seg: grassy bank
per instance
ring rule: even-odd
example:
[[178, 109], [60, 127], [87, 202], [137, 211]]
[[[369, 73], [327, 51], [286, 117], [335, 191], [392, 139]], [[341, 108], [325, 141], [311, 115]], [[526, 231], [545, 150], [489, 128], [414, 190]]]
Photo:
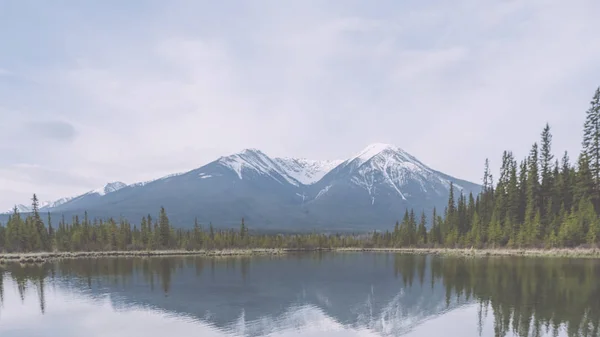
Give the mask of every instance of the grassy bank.
[[338, 252], [377, 252], [417, 254], [442, 255], [467, 256], [533, 256], [556, 257], [581, 257], [600, 258], [600, 249], [594, 248], [567, 248], [545, 249], [505, 249], [501, 248], [497, 249], [480, 249], [458, 248], [369, 248], [365, 249], [357, 248], [341, 248], [335, 250]]
[[27, 253], [0, 253], [0, 263], [16, 262], [25, 263], [41, 263], [52, 260], [84, 258], [122, 257], [146, 257], [169, 256], [188, 256], [192, 255], [197, 256], [217, 257], [236, 256], [269, 255], [280, 255], [287, 252], [283, 249], [227, 249], [223, 250], [202, 250], [196, 251], [174, 250], [138, 251], [107, 251], [85, 252], [49, 252]]
[[526, 249], [493, 249], [429, 248], [337, 248], [335, 249], [241, 249], [207, 250], [190, 251], [182, 250], [133, 251], [109, 251], [87, 252], [50, 252], [28, 253], [0, 253], [0, 264], [12, 262], [29, 263], [41, 263], [52, 260], [84, 258], [123, 257], [183, 256], [228, 257], [234, 256], [279, 255], [295, 252], [303, 252], [326, 251], [341, 253], [359, 252], [416, 254], [458, 256], [526, 256], [557, 257], [600, 258], [600, 249], [594, 248]]

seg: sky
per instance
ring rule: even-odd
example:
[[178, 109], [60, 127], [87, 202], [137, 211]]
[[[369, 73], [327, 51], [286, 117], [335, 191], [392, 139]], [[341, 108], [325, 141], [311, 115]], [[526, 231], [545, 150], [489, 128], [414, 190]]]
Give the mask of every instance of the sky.
[[526, 155], [547, 122], [552, 127], [554, 152], [559, 158], [567, 149], [574, 161], [580, 151], [582, 125], [593, 93], [600, 84], [600, 0], [501, 0], [367, 1], [345, 0], [313, 1], [258, 1], [143, 0], [67, 1], [5, 0], [0, 2], [0, 210], [18, 203], [28, 204], [34, 192], [42, 201], [77, 195], [115, 181], [132, 183], [190, 170], [246, 148], [257, 148], [271, 156], [303, 157], [313, 159], [346, 159], [375, 141], [398, 146], [436, 170], [475, 182], [481, 182], [484, 161], [488, 157], [496, 174], [503, 150], [511, 150], [519, 160]]

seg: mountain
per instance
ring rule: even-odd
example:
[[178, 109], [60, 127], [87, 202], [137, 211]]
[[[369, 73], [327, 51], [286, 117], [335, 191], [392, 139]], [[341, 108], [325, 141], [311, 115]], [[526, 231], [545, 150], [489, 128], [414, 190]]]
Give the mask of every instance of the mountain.
[[[52, 211], [56, 209], [60, 206], [68, 202], [73, 202], [86, 196], [103, 196], [109, 193], [115, 192], [127, 186], [124, 182], [111, 182], [100, 188], [95, 189], [84, 194], [76, 197], [66, 197], [53, 201], [39, 201], [39, 211]], [[19, 204], [15, 205], [20, 213], [27, 213], [32, 212], [32, 205], [27, 205]], [[12, 208], [3, 214], [12, 214], [15, 208]]]
[[324, 161], [289, 158], [272, 158], [257, 149], [247, 149], [235, 154], [225, 156], [192, 171], [170, 175], [156, 180], [128, 185], [120, 182], [115, 182], [73, 198], [66, 198], [44, 206], [42, 210], [65, 215], [81, 214], [86, 210], [91, 217], [124, 217], [136, 222], [143, 216], [149, 214], [155, 215], [160, 207], [164, 206], [173, 225], [190, 226], [196, 217], [201, 223], [224, 227], [237, 227], [242, 216], [251, 227], [259, 229], [302, 230], [366, 230], [390, 228], [396, 220], [400, 220], [407, 208], [414, 208], [417, 213], [424, 209], [429, 217], [434, 206], [442, 213], [446, 204], [451, 184], [455, 186], [455, 193], [479, 193], [480, 186], [445, 174], [428, 167], [413, 156], [393, 145], [376, 143], [370, 145], [355, 155], [345, 160]]

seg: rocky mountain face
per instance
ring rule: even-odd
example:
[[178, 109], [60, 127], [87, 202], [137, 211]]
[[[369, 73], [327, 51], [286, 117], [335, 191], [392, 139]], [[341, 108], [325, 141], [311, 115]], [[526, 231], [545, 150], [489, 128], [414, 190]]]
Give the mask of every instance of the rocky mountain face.
[[[161, 205], [165, 207], [173, 224], [186, 227], [191, 226], [196, 218], [203, 224], [211, 223], [217, 227], [237, 227], [242, 216], [248, 225], [254, 228], [298, 231], [315, 229], [324, 230], [366, 230], [391, 228], [396, 220], [401, 219], [406, 208], [413, 208], [417, 212], [424, 210], [430, 215], [434, 206], [443, 212], [452, 182], [456, 193], [479, 193], [480, 186], [442, 173], [432, 169], [398, 147], [387, 144], [372, 144], [350, 158], [343, 160], [322, 161], [290, 158], [272, 158], [258, 149], [247, 149], [239, 153], [223, 157], [192, 171], [168, 176], [152, 181], [127, 185], [118, 181], [73, 198], [66, 198], [42, 204], [41, 210], [64, 215], [82, 214], [86, 210], [91, 217], [125, 217], [136, 224], [143, 215], [156, 214]], [[20, 212], [27, 212], [30, 208], [20, 205]]]

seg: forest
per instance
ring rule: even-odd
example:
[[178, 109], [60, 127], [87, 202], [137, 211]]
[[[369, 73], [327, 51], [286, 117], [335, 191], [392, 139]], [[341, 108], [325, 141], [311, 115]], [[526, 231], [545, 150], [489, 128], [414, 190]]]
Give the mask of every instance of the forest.
[[457, 189], [450, 185], [448, 203], [444, 210], [436, 210], [430, 215], [421, 212], [418, 218], [414, 210], [407, 210], [400, 221], [391, 229], [370, 234], [337, 234], [329, 235], [317, 233], [288, 235], [278, 234], [255, 234], [250, 232], [242, 219], [239, 229], [217, 230], [210, 224], [207, 229], [196, 221], [191, 230], [171, 227], [165, 208], [161, 208], [158, 217], [146, 216], [133, 226], [127, 219], [88, 219], [87, 212], [81, 217], [75, 216], [67, 222], [62, 216], [55, 227], [50, 213], [43, 215], [39, 213], [39, 204], [36, 194], [32, 199], [32, 213], [22, 216], [15, 207], [6, 224], [0, 224], [0, 251], [10, 252], [64, 251], [139, 250], [180, 249], [188, 250], [238, 248], [273, 248], [306, 249], [352, 247], [440, 247], [509, 248], [599, 247], [600, 236], [600, 86], [595, 93], [586, 114], [582, 138], [582, 148], [574, 164], [566, 152], [559, 158], [553, 154], [551, 128], [547, 123], [541, 133], [539, 142], [533, 144], [527, 157], [518, 162], [511, 151], [503, 151], [498, 179], [495, 183], [486, 158], [481, 193], [477, 195], [457, 193]]

